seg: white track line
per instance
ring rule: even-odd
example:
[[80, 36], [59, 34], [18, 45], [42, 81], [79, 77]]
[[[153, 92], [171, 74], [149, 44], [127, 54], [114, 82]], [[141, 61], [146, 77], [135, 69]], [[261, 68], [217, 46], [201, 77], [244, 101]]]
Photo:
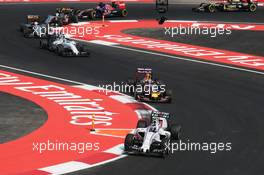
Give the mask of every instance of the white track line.
[[0, 65], [0, 67], [12, 70], [21, 72], [30, 74], [38, 76], [52, 79], [66, 82], [79, 85], [88, 86], [90, 87], [92, 85], [90, 85], [76, 81], [66, 79], [62, 78], [49, 75], [39, 73], [31, 71], [30, 71], [23, 69], [12, 67], [4, 65]]
[[93, 40], [91, 41], [90, 42], [90, 43], [102, 45], [109, 46], [120, 45], [117, 43], [107, 41], [99, 40]]
[[138, 103], [133, 97], [129, 97], [122, 95], [113, 95], [109, 96], [110, 98], [120, 102], [124, 104], [131, 103]]
[[125, 145], [122, 144], [120, 144], [116, 146], [109, 149], [103, 152], [114, 154], [117, 155], [122, 155], [123, 153], [123, 146]]
[[264, 23], [252, 22], [246, 22], [230, 21], [211, 21], [203, 20], [199, 21], [193, 20], [167, 20], [166, 22], [172, 23], [179, 22], [186, 22], [201, 23], [218, 23], [233, 24], [246, 24], [259, 25], [263, 25]]
[[252, 70], [244, 68], [235, 67], [227, 65], [220, 64], [216, 63], [206, 62], [207, 61], [196, 60], [188, 58], [181, 57], [170, 55], [159, 53], [148, 51], [136, 49], [130, 48], [119, 46], [109, 46], [112, 47], [127, 50], [143, 53], [147, 54], [151, 54], [153, 55], [165, 57], [181, 60], [192, 62], [203, 64], [205, 64], [219, 67], [231, 69], [236, 70], [248, 72], [257, 74], [264, 75], [264, 72]]
[[109, 22], [114, 23], [130, 23], [133, 22], [131, 23], [136, 22], [140, 22], [137, 20], [108, 20]]
[[[231, 69], [234, 70], [242, 71], [252, 73], [263, 75], [264, 75], [264, 72], [243, 68], [236, 67], [222, 64], [215, 63], [199, 60], [197, 60], [189, 58], [180, 57], [166, 54], [154, 52], [143, 50], [132, 48], [130, 48], [122, 46], [112, 45], [108, 45], [108, 47], [116, 48], [126, 50], [137, 52], [141, 53], [154, 55], [164, 57], [175, 59], [186, 61], [198, 63], [203, 64], [214, 66], [225, 68]], [[91, 41], [79, 40], [77, 41], [80, 41], [90, 43], [91, 43]]]
[[90, 168], [92, 165], [85, 163], [77, 161], [71, 161], [67, 162], [51, 166], [43, 168], [37, 169], [43, 171], [50, 173], [54, 175], [64, 174], [85, 169]]

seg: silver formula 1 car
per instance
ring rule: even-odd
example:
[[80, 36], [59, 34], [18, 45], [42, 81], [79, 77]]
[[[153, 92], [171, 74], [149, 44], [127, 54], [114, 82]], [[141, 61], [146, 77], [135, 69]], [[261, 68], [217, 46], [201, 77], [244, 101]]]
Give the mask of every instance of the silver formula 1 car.
[[180, 138], [181, 126], [173, 124], [174, 125], [169, 126], [168, 119], [170, 115], [168, 113], [153, 111], [150, 120], [139, 120], [137, 124], [137, 127], [134, 132], [127, 135], [125, 139], [124, 148], [125, 152], [129, 154], [138, 153], [164, 157], [164, 156], [169, 154], [169, 148], [171, 140], [179, 140]]
[[56, 34], [54, 35], [50, 35], [45, 38], [40, 40], [40, 48], [45, 49], [47, 49], [56, 53], [61, 56], [71, 56], [84, 57], [89, 56], [89, 53], [86, 47], [80, 43], [77, 42], [69, 39], [63, 34], [56, 35]]

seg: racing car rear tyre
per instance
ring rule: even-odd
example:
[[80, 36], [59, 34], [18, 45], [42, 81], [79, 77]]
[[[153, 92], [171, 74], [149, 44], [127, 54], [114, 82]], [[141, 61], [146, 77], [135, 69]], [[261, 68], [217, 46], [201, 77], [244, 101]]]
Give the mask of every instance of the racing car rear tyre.
[[134, 135], [132, 134], [127, 134], [125, 139], [124, 148], [125, 151], [130, 151], [131, 150], [131, 146], [133, 146]]
[[71, 22], [74, 23], [78, 23], [79, 22], [78, 17], [77, 15], [71, 15]]
[[121, 11], [121, 17], [126, 17], [128, 15], [128, 11], [125, 9]]
[[134, 96], [135, 100], [140, 101], [141, 101], [139, 97], [137, 92], [134, 92]]
[[92, 20], [96, 18], [96, 11], [93, 10], [89, 12], [89, 18]]
[[165, 95], [169, 97], [168, 102], [169, 103], [173, 102], [172, 101], [172, 90], [167, 90]]
[[217, 10], [216, 9], [215, 5], [211, 4], [209, 5], [208, 6], [208, 12], [213, 13]]
[[251, 12], [255, 12], [257, 9], [257, 5], [252, 3], [250, 4], [249, 5], [249, 11]]
[[139, 120], [137, 123], [137, 128], [146, 128], [147, 126], [147, 121], [143, 120]]

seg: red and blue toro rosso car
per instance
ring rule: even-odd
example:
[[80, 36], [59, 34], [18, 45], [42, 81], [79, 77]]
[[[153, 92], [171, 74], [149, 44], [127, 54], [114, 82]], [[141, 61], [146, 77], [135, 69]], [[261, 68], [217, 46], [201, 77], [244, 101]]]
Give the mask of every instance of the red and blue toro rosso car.
[[114, 1], [110, 3], [104, 3], [100, 2], [97, 6], [96, 8], [81, 10], [78, 13], [79, 20], [80, 19], [92, 19], [106, 17], [126, 17], [128, 14], [128, 12], [126, 8], [126, 4], [124, 2], [118, 1]]
[[191, 9], [196, 12], [208, 12], [212, 13], [218, 11], [245, 11], [254, 12], [256, 11], [258, 6], [258, 2], [254, 0], [229, 0], [225, 1], [211, 1], [206, 3], [202, 3], [196, 8]]

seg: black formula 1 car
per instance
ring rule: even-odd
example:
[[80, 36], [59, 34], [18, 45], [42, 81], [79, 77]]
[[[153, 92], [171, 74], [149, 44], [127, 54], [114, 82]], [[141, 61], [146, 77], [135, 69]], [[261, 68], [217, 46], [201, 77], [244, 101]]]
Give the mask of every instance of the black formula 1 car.
[[65, 25], [72, 23], [78, 23], [79, 19], [78, 21], [78, 17], [76, 13], [78, 13], [76, 12], [78, 11], [73, 8], [68, 8], [62, 7], [64, 8], [57, 8], [56, 11], [61, 20], [62, 24]]
[[163, 103], [171, 103], [172, 99], [172, 92], [171, 90], [167, 90], [167, 86], [159, 80], [155, 79], [152, 79], [153, 74], [152, 73], [152, 69], [148, 68], [138, 68], [135, 75], [134, 79], [130, 79], [126, 84], [126, 90], [129, 94], [134, 96], [136, 100], [144, 102]]
[[191, 11], [198, 12], [208, 12], [212, 13], [218, 11], [245, 11], [254, 12], [257, 10], [258, 4], [256, 1], [252, 0], [231, 0], [227, 1], [213, 2], [205, 3], [201, 3], [199, 7], [191, 9], [193, 10]]
[[20, 32], [22, 32], [24, 37], [28, 38], [31, 37], [41, 37], [45, 35], [46, 35], [48, 29], [48, 25], [53, 26], [58, 25], [59, 22], [54, 18], [50, 16], [48, 16], [45, 20], [41, 20], [41, 17], [38, 15], [27, 15], [27, 22], [25, 23], [20, 24]]
[[73, 20], [76, 18], [74, 18], [70, 15], [65, 14], [61, 13], [62, 14], [57, 13], [56, 15], [49, 15], [44, 19], [40, 19], [42, 18], [38, 15], [27, 15], [27, 22], [25, 23], [20, 24], [20, 31], [23, 33], [24, 37], [28, 37], [26, 38], [33, 37], [38, 37], [36, 38], [44, 37], [48, 33], [51, 28], [58, 27], [72, 23], [76, 23], [79, 21]]
[[96, 8], [80, 10], [76, 13], [79, 19], [91, 19], [106, 17], [126, 17], [128, 14], [128, 12], [126, 8], [126, 4], [123, 2], [117, 1], [113, 1], [111, 4], [99, 3]]
[[44, 40], [44, 38], [40, 40], [40, 48], [45, 49], [47, 49], [56, 53], [60, 56], [69, 57], [85, 57], [89, 56], [89, 53], [87, 48], [83, 45], [82, 44], [72, 40], [66, 38], [64, 34], [58, 34], [60, 35], [55, 34], [53, 35], [48, 35]]
[[170, 145], [171, 141], [180, 139], [181, 129], [181, 125], [171, 124], [170, 126], [168, 121], [170, 114], [168, 113], [153, 111], [149, 120], [143, 119], [139, 120], [137, 124], [137, 128], [131, 133], [127, 134], [124, 144], [124, 151], [129, 154], [146, 154], [156, 156], [160, 156], [164, 157], [170, 153]]

